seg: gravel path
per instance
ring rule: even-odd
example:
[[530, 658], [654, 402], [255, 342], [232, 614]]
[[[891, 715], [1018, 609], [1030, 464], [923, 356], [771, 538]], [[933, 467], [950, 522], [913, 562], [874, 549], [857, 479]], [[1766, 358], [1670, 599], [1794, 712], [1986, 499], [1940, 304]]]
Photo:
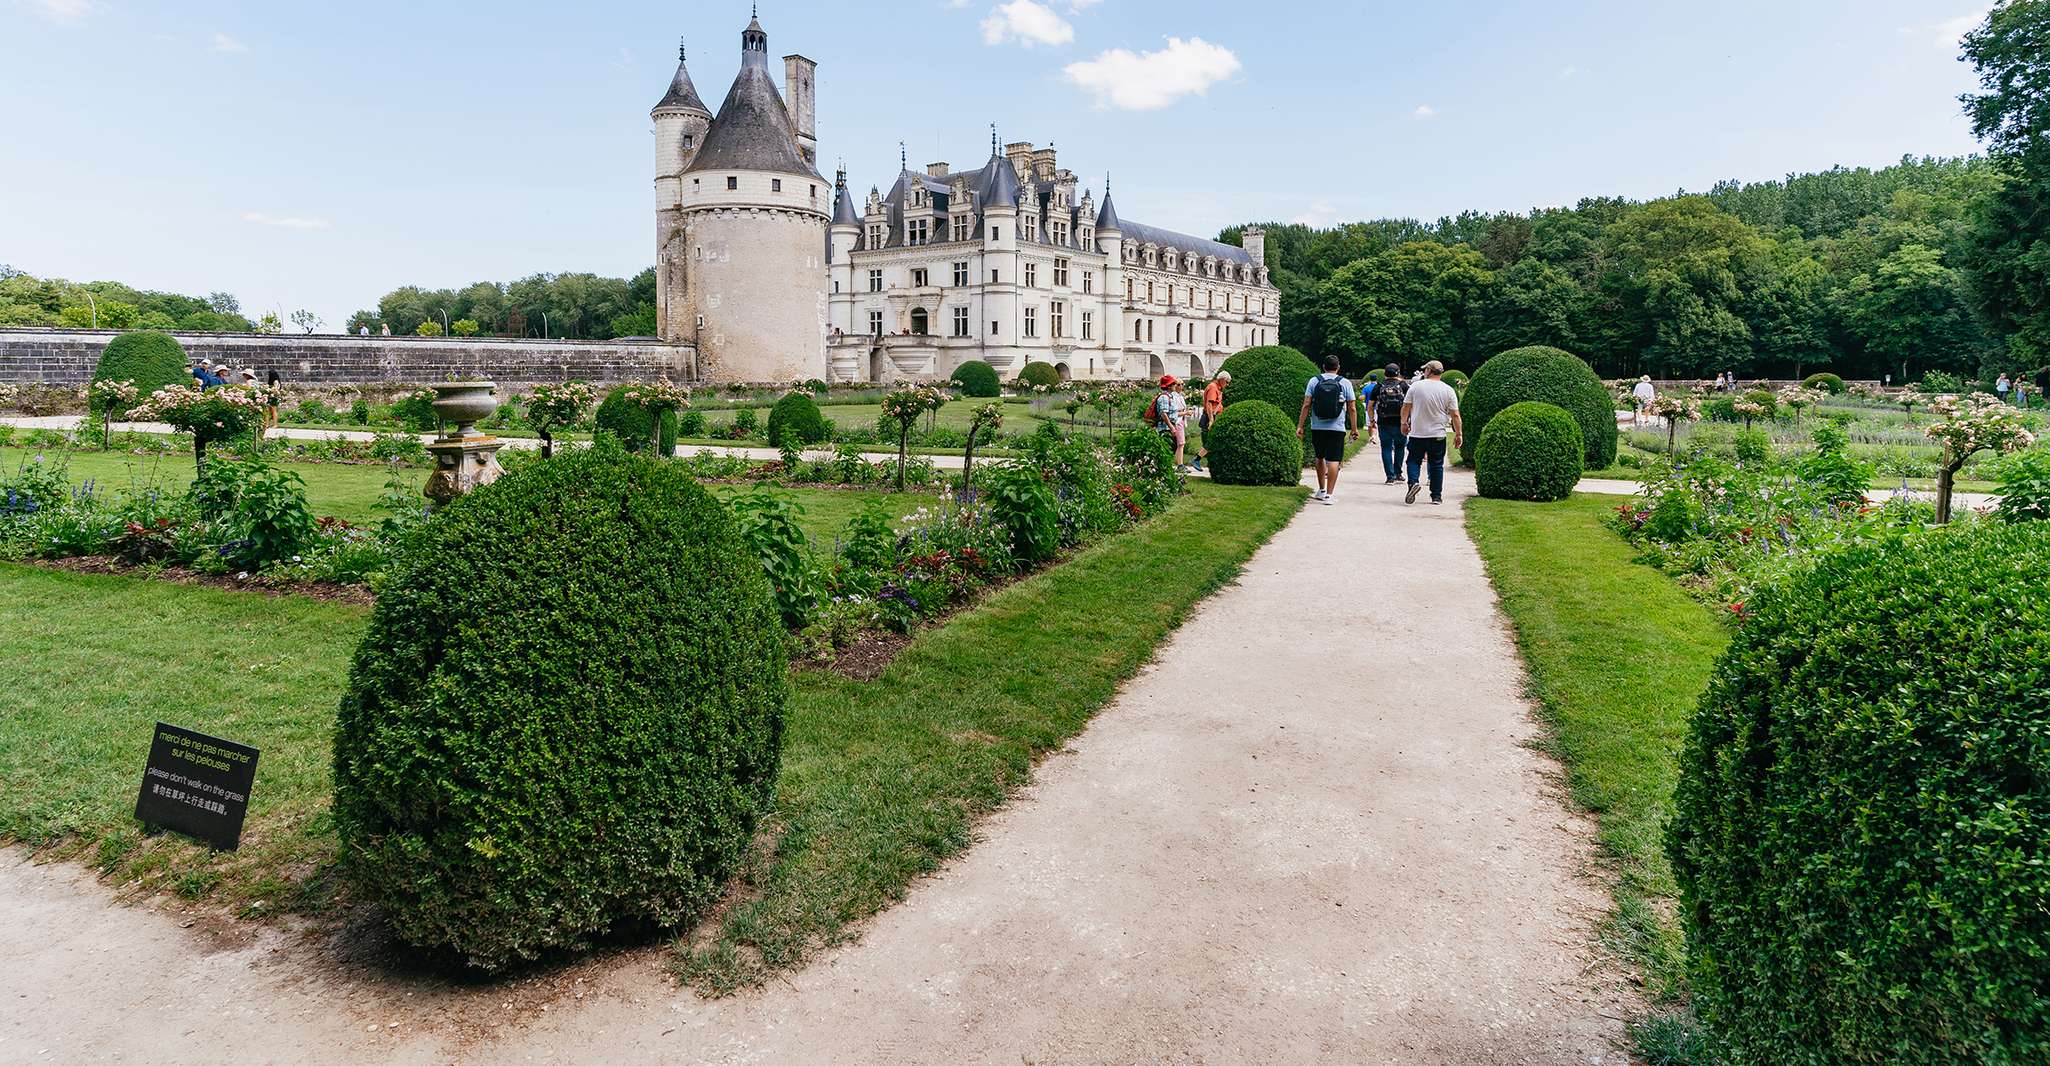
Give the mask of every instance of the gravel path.
[[[1357, 479], [1330, 508], [1313, 504], [1251, 561], [1242, 582], [1211, 599], [1079, 738], [1040, 767], [1034, 785], [981, 827], [978, 845], [869, 925], [861, 941], [755, 994], [706, 1002], [667, 981], [660, 950], [642, 950], [502, 987], [458, 989], [335, 969], [319, 946], [267, 931], [251, 942], [177, 922], [153, 906], [109, 907], [108, 890], [75, 871], [0, 858], [0, 1061], [364, 1062], [967, 1063], [1626, 1063], [1617, 1045], [1632, 998], [1589, 949], [1607, 896], [1583, 871], [1592, 853], [1585, 824], [1560, 804], [1550, 762], [1527, 746], [1537, 730], [1519, 691], [1522, 673], [1457, 506], [1472, 484], [1455, 473], [1447, 506], [1402, 506], [1398, 489]], [[1373, 581], [1376, 559], [1398, 563], [1391, 580]]]

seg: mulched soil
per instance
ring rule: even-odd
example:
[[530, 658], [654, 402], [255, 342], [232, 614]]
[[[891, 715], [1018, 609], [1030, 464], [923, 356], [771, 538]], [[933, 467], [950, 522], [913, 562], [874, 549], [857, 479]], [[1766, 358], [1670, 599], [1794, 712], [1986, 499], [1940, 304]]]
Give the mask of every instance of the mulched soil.
[[275, 597], [298, 596], [329, 602], [367, 606], [374, 603], [374, 595], [366, 586], [308, 582], [279, 582], [256, 576], [240, 577], [234, 574], [207, 574], [176, 565], [159, 567], [131, 565], [114, 556], [95, 555], [52, 560], [31, 560], [29, 565], [66, 572], [128, 576], [243, 592], [253, 592]]

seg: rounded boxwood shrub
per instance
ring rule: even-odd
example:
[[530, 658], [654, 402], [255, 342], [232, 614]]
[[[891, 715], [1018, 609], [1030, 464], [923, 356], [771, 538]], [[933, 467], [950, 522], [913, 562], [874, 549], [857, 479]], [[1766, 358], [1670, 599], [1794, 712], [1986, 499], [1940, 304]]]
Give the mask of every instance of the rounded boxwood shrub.
[[429, 518], [387, 578], [353, 663], [334, 739], [335, 816], [343, 872], [358, 898], [380, 904], [399, 939], [487, 971], [588, 945], [609, 932], [680, 925], [714, 902], [773, 798], [787, 689], [783, 628], [760, 562], [742, 541], [726, 508], [680, 469], [603, 444], [527, 463]]
[[793, 392], [780, 399], [771, 409], [766, 426], [768, 440], [773, 445], [780, 445], [786, 432], [792, 435], [796, 444], [814, 444], [827, 440], [830, 435], [830, 427], [815, 401], [808, 394]]
[[1023, 383], [1030, 386], [1048, 388], [1058, 387], [1061, 383], [1060, 373], [1054, 365], [1041, 361], [1034, 361], [1027, 364], [1020, 373], [1019, 378]]
[[2050, 530], [2032, 524], [1972, 523], [1964, 526], [1868, 537], [1829, 551], [1751, 599], [1698, 707], [1683, 756], [1668, 849], [1680, 884], [1695, 1004], [1737, 1062], [1977, 1063], [2050, 1061], [2050, 743], [2050, 683], [2050, 599], [2041, 595], [2040, 575], [2050, 571]]
[[979, 398], [995, 398], [1001, 395], [1000, 380], [995, 370], [987, 363], [980, 360], [969, 360], [957, 367], [950, 380], [959, 388], [965, 396]]
[[1837, 374], [1826, 372], [1820, 372], [1807, 376], [1804, 380], [1804, 386], [1813, 389], [1819, 389], [1834, 395], [1840, 395], [1846, 392], [1847, 388], [1845, 381]]
[[1614, 397], [1589, 365], [1574, 354], [1547, 346], [1533, 346], [1506, 351], [1481, 363], [1461, 395], [1464, 441], [1460, 457], [1470, 466], [1475, 460], [1475, 451], [1489, 421], [1502, 410], [1518, 402], [1535, 401], [1553, 404], [1567, 411], [1580, 424], [1586, 469], [1605, 469], [1614, 463], [1618, 448]]
[[[645, 407], [625, 400], [623, 394], [631, 387], [623, 385], [613, 389], [599, 406], [594, 416], [595, 428], [616, 437], [627, 451], [639, 453], [647, 448], [654, 429], [653, 416]], [[677, 436], [677, 414], [673, 410], [663, 413], [659, 446], [662, 456], [674, 456]]]
[[1225, 484], [1262, 485], [1294, 485], [1300, 482], [1303, 462], [1303, 446], [1296, 434], [1294, 420], [1268, 401], [1254, 399], [1228, 404], [1204, 435], [1213, 481]]
[[1291, 437], [1293, 433], [1293, 420], [1300, 407], [1308, 381], [1319, 372], [1315, 364], [1297, 349], [1282, 344], [1245, 349], [1227, 358], [1218, 370], [1233, 375], [1223, 392], [1223, 402], [1227, 407], [1246, 400], [1262, 400], [1272, 405], [1290, 419]]
[[1485, 498], [1547, 502], [1567, 498], [1583, 475], [1584, 446], [1579, 425], [1564, 409], [1549, 403], [1527, 401], [1511, 405], [1489, 421], [1476, 448], [1476, 481], [1479, 494]]
[[1441, 378], [1446, 384], [1451, 385], [1457, 389], [1463, 389], [1469, 381], [1469, 376], [1460, 371], [1448, 369], [1442, 373]]
[[165, 386], [197, 384], [187, 368], [187, 354], [176, 339], [160, 331], [138, 331], [121, 334], [111, 340], [102, 351], [91, 380], [133, 381], [139, 398], [145, 398]]

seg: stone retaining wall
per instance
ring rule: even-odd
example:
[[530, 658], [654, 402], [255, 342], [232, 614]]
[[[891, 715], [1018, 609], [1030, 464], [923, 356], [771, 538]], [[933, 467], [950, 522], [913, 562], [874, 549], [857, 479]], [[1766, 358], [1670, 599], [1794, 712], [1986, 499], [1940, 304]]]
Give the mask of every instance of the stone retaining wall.
[[[586, 341], [483, 338], [369, 337], [334, 335], [270, 335], [235, 333], [174, 333], [190, 355], [256, 371], [259, 377], [274, 368], [286, 384], [362, 384], [392, 382], [430, 382], [454, 375], [482, 374], [513, 385], [580, 380], [601, 384], [666, 376], [680, 383], [694, 383], [696, 370], [695, 348], [646, 340]], [[102, 350], [118, 330], [0, 329], [0, 383], [74, 385], [88, 380]]]

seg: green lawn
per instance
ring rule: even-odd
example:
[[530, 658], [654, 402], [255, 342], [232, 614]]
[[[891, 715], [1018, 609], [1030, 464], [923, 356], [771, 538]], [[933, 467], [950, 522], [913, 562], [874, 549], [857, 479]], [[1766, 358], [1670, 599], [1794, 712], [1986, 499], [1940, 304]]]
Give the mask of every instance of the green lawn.
[[1609, 931], [1617, 948], [1641, 966], [1655, 999], [1679, 996], [1684, 984], [1680, 930], [1671, 909], [1677, 890], [1663, 850], [1663, 826], [1670, 814], [1676, 757], [1697, 700], [1726, 641], [1726, 628], [1713, 614], [1658, 571], [1634, 562], [1634, 549], [1601, 522], [1617, 504], [1613, 497], [1580, 494], [1555, 505], [1473, 499], [1467, 505], [1467, 524], [1514, 629], [1531, 677], [1531, 691], [1549, 723], [1549, 746], [1566, 767], [1574, 799], [1599, 817], [1601, 843], [1614, 864], [1617, 916]]
[[[347, 665], [368, 618], [365, 609], [132, 578], [73, 574], [0, 563], [0, 600], [10, 607], [0, 643], [8, 683], [0, 686], [0, 842], [19, 842], [91, 864], [117, 884], [211, 899], [244, 914], [318, 913], [335, 903], [329, 744]], [[1191, 496], [1156, 520], [998, 593], [983, 605], [921, 635], [879, 680], [864, 683], [816, 673], [799, 676], [791, 703], [777, 825], [786, 831], [747, 895], [678, 966], [704, 988], [752, 985], [848, 936], [851, 924], [900, 899], [910, 882], [968, 844], [973, 824], [1026, 779], [1034, 758], [1080, 730], [1196, 602], [1233, 577], [1244, 560], [1300, 507], [1300, 489], [1235, 489], [1197, 482]], [[159, 719], [257, 746], [262, 751], [242, 850], [218, 854], [173, 835], [144, 838], [130, 817], [154, 721]]]

